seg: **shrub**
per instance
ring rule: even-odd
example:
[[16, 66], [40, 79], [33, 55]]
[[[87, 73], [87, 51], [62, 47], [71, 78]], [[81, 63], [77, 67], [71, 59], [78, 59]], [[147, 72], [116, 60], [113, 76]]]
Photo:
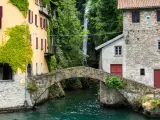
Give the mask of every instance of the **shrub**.
[[147, 102], [151, 103], [152, 107], [152, 109], [155, 109], [160, 107], [160, 99], [158, 98], [153, 98], [145, 96], [142, 97], [142, 99], [141, 97], [139, 101], [141, 104]]
[[109, 88], [116, 89], [120, 89], [124, 88], [124, 87], [126, 84], [120, 77], [116, 76], [112, 76], [106, 79], [107, 87]]

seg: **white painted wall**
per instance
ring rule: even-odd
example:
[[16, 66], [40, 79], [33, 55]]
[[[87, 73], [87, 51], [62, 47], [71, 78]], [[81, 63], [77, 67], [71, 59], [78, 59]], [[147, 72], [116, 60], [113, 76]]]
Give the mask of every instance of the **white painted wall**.
[[[101, 60], [103, 61], [101, 61], [102, 65], [102, 69], [106, 72], [110, 73], [110, 64], [123, 64], [124, 49], [124, 47], [123, 47], [125, 43], [124, 38], [122, 38], [108, 45], [103, 48], [102, 48], [101, 52], [102, 54], [101, 58], [102, 56]], [[115, 46], [122, 46], [122, 56], [115, 56]]]

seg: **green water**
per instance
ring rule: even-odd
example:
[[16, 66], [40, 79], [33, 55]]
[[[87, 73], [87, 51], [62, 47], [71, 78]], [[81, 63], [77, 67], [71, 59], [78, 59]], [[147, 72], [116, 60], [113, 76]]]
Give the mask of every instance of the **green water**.
[[97, 97], [96, 93], [89, 90], [88, 91], [84, 91], [72, 92], [67, 93], [67, 97], [65, 99], [53, 101], [50, 101], [46, 103], [41, 106], [39, 106], [37, 110], [33, 111], [24, 112], [16, 113], [4, 114], [0, 114], [0, 120], [160, 120], [160, 119], [147, 118], [140, 114], [128, 109], [101, 109], [97, 101]]

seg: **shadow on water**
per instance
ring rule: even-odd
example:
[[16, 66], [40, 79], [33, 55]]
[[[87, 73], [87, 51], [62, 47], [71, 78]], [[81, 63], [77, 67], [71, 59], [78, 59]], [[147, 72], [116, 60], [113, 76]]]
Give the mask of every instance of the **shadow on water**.
[[16, 113], [6, 114], [0, 114], [0, 120], [158, 120], [160, 119], [148, 118], [146, 117], [129, 109], [110, 109], [112, 108], [106, 109], [100, 108], [97, 98], [97, 94], [96, 90], [79, 90], [81, 91], [67, 92], [66, 98], [59, 100], [51, 100], [47, 102], [41, 106], [39, 106], [37, 110], [25, 112]]

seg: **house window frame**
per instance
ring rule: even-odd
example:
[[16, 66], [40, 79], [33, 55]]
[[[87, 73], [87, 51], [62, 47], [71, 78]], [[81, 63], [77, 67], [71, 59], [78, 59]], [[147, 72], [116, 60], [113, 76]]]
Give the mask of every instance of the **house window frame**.
[[[132, 23], [140, 23], [140, 10], [133, 10], [135, 11], [131, 11]], [[138, 12], [139, 13], [138, 17], [139, 15], [139, 21], [134, 21], [133, 17], [135, 16], [132, 14], [136, 12]]]
[[141, 76], [145, 76], [145, 69], [143, 68], [140, 69], [140, 74]]
[[[160, 15], [158, 15], [158, 12], [160, 12], [160, 9], [159, 9], [156, 11], [156, 16], [157, 16], [157, 22], [160, 22]], [[160, 14], [160, 13], [159, 13]]]
[[0, 6], [0, 30], [2, 27], [2, 23], [3, 11], [3, 6]]
[[[123, 52], [122, 54], [123, 49], [122, 51], [122, 46], [115, 46], [114, 48], [115, 56], [122, 56]], [[118, 51], [116, 50], [118, 47]], [[121, 52], [120, 53], [120, 51], [121, 51]]]
[[[10, 67], [8, 63], [0, 63], [0, 67], [2, 71], [2, 75], [1, 73], [2, 77], [1, 75], [2, 79], [0, 79], [0, 81], [13, 81], [13, 71], [11, 67], [11, 65]], [[7, 70], [7, 71], [6, 72], [6, 70]]]
[[160, 40], [158, 40], [158, 46], [157, 44], [158, 50], [159, 52], [160, 50]]

